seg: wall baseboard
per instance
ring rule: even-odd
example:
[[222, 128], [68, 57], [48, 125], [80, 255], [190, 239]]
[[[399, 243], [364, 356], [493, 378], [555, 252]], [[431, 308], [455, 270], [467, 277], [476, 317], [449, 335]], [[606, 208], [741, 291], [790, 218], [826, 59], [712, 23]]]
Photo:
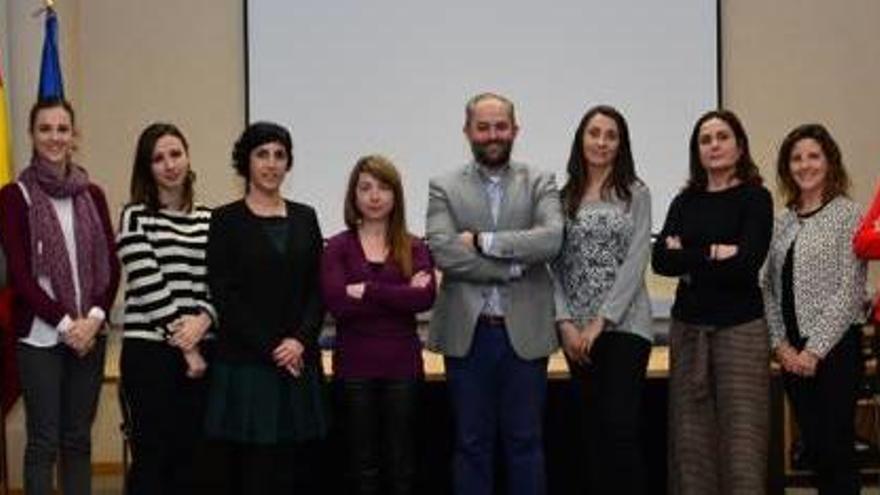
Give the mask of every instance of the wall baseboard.
[[[92, 473], [93, 477], [114, 476], [122, 476], [124, 472], [124, 468], [122, 463], [114, 462], [100, 462], [92, 464]], [[21, 487], [9, 487], [8, 495], [24, 495], [24, 489]], [[55, 494], [60, 495], [60, 491], [56, 489]]]

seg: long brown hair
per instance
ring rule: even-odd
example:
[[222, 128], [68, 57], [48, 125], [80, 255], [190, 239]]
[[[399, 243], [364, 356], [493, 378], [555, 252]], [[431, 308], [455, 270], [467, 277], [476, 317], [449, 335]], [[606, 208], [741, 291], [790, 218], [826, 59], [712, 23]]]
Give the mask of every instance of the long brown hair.
[[570, 218], [574, 217], [580, 205], [585, 191], [590, 182], [589, 169], [584, 153], [584, 133], [592, 118], [597, 115], [602, 115], [614, 121], [616, 125], [619, 138], [619, 145], [611, 173], [602, 186], [600, 191], [602, 198], [607, 199], [613, 196], [629, 205], [632, 197], [632, 188], [635, 183], [641, 182], [636, 173], [631, 148], [628, 126], [622, 114], [613, 107], [606, 105], [599, 105], [590, 109], [582, 118], [575, 132], [567, 166], [568, 179], [561, 191], [562, 200], [566, 215]]
[[356, 202], [356, 192], [358, 180], [361, 173], [369, 174], [377, 180], [390, 187], [393, 193], [393, 204], [388, 221], [386, 239], [391, 259], [395, 262], [405, 277], [411, 277], [413, 272], [411, 236], [406, 226], [403, 189], [400, 175], [396, 168], [390, 160], [380, 155], [369, 155], [360, 158], [355, 165], [350, 173], [346, 195], [344, 211], [344, 220], [349, 229], [356, 230], [362, 219], [362, 213], [358, 210]]
[[744, 183], [758, 185], [762, 183], [760, 172], [751, 155], [749, 145], [749, 141], [744, 127], [737, 115], [730, 110], [720, 109], [706, 112], [695, 123], [690, 140], [689, 171], [690, 175], [684, 190], [699, 191], [705, 191], [708, 184], [708, 174], [701, 161], [699, 147], [699, 136], [702, 125], [709, 120], [714, 119], [720, 120], [730, 127], [740, 151], [740, 156], [735, 166], [734, 176]]
[[804, 124], [794, 129], [786, 136], [781, 145], [777, 161], [777, 180], [787, 206], [792, 207], [797, 206], [800, 201], [801, 192], [792, 175], [790, 162], [792, 151], [796, 144], [805, 139], [811, 139], [817, 142], [820, 146], [827, 162], [827, 170], [823, 192], [823, 204], [838, 196], [847, 196], [850, 185], [850, 180], [843, 164], [842, 155], [839, 147], [827, 129], [820, 124]]
[[[172, 136], [179, 139], [189, 159], [188, 141], [178, 127], [171, 123], [157, 122], [150, 125], [143, 130], [139, 137], [134, 157], [130, 185], [130, 203], [143, 203], [149, 210], [155, 212], [162, 208], [159, 198], [158, 186], [152, 171], [152, 157], [157, 142], [164, 136]], [[189, 211], [193, 208], [195, 174], [189, 167], [184, 181], [182, 202], [184, 211]]]

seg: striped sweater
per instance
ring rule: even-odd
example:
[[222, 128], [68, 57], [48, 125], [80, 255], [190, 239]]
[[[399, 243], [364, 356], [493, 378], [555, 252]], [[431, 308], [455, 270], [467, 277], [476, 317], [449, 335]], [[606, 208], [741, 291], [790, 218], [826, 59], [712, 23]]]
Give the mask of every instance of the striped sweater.
[[210, 301], [206, 276], [206, 249], [211, 210], [198, 204], [190, 213], [170, 210], [149, 211], [144, 204], [130, 204], [124, 208], [120, 223], [120, 230], [117, 240], [118, 252], [126, 274], [124, 338], [138, 338], [156, 341], [162, 341], [169, 337], [168, 325], [182, 315], [207, 312], [216, 323], [216, 312]]

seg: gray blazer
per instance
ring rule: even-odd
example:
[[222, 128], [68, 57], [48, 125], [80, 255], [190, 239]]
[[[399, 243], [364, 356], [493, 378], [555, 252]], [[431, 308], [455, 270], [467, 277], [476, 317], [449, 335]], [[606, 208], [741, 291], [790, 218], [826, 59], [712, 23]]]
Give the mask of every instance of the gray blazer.
[[[427, 239], [437, 265], [443, 271], [443, 279], [431, 318], [428, 344], [429, 348], [450, 357], [464, 357], [469, 352], [477, 319], [484, 304], [484, 296], [494, 285], [499, 287], [510, 342], [517, 355], [525, 360], [549, 356], [558, 346], [554, 323], [554, 309], [553, 284], [547, 263], [557, 255], [562, 242], [563, 220], [558, 192], [553, 175], [541, 173], [523, 164], [512, 162], [502, 179], [504, 193], [498, 216], [497, 228], [493, 223], [488, 199], [478, 165], [472, 162], [462, 168], [430, 181], [426, 228]], [[465, 230], [495, 233], [490, 251], [482, 255], [458, 241], [458, 233]], [[513, 265], [522, 266], [521, 274]]]

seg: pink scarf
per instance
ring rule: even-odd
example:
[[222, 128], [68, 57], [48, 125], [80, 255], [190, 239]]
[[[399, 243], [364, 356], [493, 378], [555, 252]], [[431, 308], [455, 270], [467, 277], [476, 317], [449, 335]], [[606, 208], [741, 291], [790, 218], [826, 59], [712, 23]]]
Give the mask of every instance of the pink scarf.
[[[67, 176], [61, 177], [57, 174], [57, 167], [34, 156], [30, 165], [19, 175], [19, 181], [24, 184], [31, 199], [28, 215], [30, 232], [31, 257], [35, 278], [48, 277], [56, 299], [70, 316], [74, 318], [85, 316], [90, 308], [98, 304], [109, 285], [110, 277], [109, 255], [101, 218], [91, 195], [88, 190], [89, 182], [87, 172], [77, 164], [69, 163]], [[49, 198], [71, 198], [73, 202], [73, 216], [77, 266], [80, 288], [80, 306], [76, 305], [74, 280], [70, 260], [59, 220]]]

